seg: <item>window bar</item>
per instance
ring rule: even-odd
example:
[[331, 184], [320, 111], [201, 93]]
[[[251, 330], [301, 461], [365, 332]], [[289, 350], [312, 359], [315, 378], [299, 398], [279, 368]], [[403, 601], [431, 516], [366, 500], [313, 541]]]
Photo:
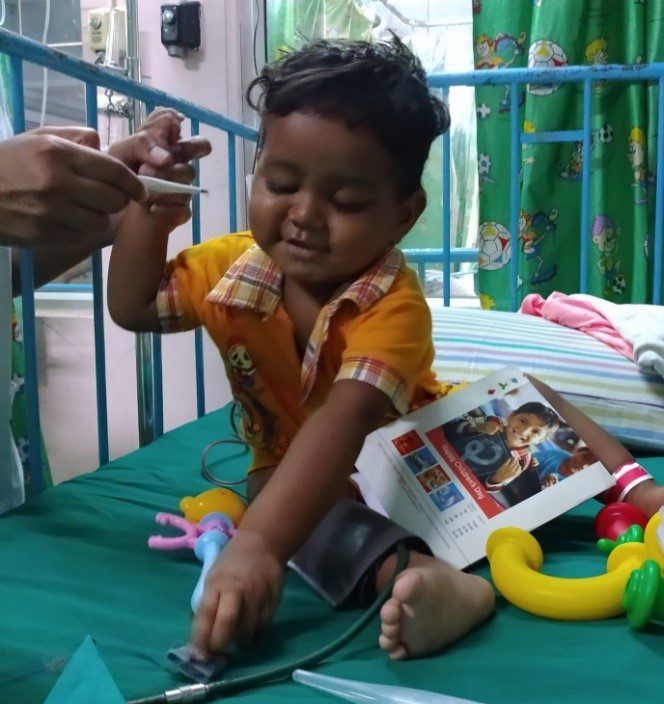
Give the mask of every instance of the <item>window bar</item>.
[[[205, 413], [205, 396], [204, 373], [203, 340], [202, 330], [198, 327], [194, 333], [196, 384], [197, 416], [202, 417]], [[200, 195], [197, 194], [192, 197], [192, 240], [194, 245], [201, 244], [201, 218]], [[198, 120], [192, 118], [191, 123], [191, 137], [199, 136], [200, 132], [200, 124]], [[195, 164], [196, 173], [194, 185], [200, 186], [200, 166], [197, 160]]]
[[652, 303], [658, 305], [662, 303], [662, 270], [664, 253], [663, 248], [664, 193], [664, 76], [659, 78], [658, 88], [657, 149], [655, 191], [655, 227], [652, 251], [653, 261], [653, 284]]
[[[451, 258], [451, 216], [450, 193], [451, 174], [450, 133], [449, 129], [443, 134], [443, 169], [442, 178], [443, 200], [443, 241], [442, 245], [443, 249], [443, 300], [444, 306], [450, 306]], [[449, 107], [449, 87], [443, 88], [443, 100]]]
[[[20, 255], [23, 337], [26, 373], [25, 378], [25, 387], [28, 415], [28, 450], [30, 483], [32, 493], [37, 495], [43, 488], [39, 400], [35, 324], [35, 315], [33, 255], [29, 249], [22, 249]], [[23, 64], [21, 59], [11, 55], [11, 72], [12, 120], [15, 134], [25, 132], [25, 110], [23, 80]]]
[[511, 251], [510, 262], [510, 310], [517, 311], [519, 304], [519, 294], [518, 290], [519, 280], [519, 260], [520, 256], [518, 232], [519, 222], [519, 192], [520, 158], [521, 148], [519, 124], [519, 83], [510, 83], [510, 154], [511, 158], [510, 187], [510, 247]]
[[590, 222], [589, 206], [590, 186], [590, 177], [591, 173], [590, 160], [591, 133], [590, 129], [591, 119], [591, 81], [585, 78], [583, 88], [583, 133], [582, 156], [581, 220], [580, 225], [580, 263], [579, 267], [580, 279], [580, 284], [579, 288], [581, 293], [586, 293], [588, 289], [589, 230]]
[[[101, 251], [97, 251], [92, 254], [93, 300], [93, 314], [95, 353], [95, 370], [97, 413], [98, 453], [100, 467], [108, 463], [109, 457], [108, 424], [106, 384], [105, 347], [103, 275]], [[96, 130], [98, 125], [97, 85], [86, 81], [85, 85], [86, 105], [86, 121], [88, 126]]]

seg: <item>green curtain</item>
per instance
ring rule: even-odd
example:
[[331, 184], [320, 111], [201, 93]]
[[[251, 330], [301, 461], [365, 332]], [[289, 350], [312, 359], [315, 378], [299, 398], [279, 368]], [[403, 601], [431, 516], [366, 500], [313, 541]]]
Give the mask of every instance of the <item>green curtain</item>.
[[[657, 88], [652, 85], [597, 81], [592, 85], [590, 224], [589, 293], [617, 302], [649, 302], [652, 283], [651, 243], [654, 206], [654, 184]], [[664, 60], [664, 3], [659, 0], [535, 0], [531, 2], [507, 0], [473, 0], [475, 67], [481, 71], [502, 67], [584, 65], [615, 63], [634, 64]], [[519, 219], [520, 299], [533, 291], [545, 296], [555, 290], [570, 293], [579, 291], [581, 160], [581, 143], [524, 145], [521, 151], [520, 215]], [[509, 309], [509, 260], [514, 254], [509, 247], [510, 205], [510, 98], [504, 87], [483, 87], [476, 90], [478, 165], [480, 184], [480, 220], [477, 243], [480, 249], [479, 291], [484, 308]], [[520, 98], [520, 123], [525, 131], [569, 130], [582, 128], [582, 86], [577, 84], [524, 86]]]

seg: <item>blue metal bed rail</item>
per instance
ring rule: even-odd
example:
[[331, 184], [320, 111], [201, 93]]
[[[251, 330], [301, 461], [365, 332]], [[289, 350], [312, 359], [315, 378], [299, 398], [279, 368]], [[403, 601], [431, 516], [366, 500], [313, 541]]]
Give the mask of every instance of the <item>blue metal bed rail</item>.
[[[191, 135], [198, 135], [201, 123], [223, 131], [228, 135], [229, 202], [229, 231], [237, 230], [236, 138], [257, 142], [258, 134], [255, 129], [234, 121], [220, 114], [157, 89], [136, 83], [123, 75], [86, 62], [0, 28], [0, 51], [8, 55], [11, 62], [11, 98], [13, 127], [16, 134], [25, 131], [25, 111], [23, 81], [23, 62], [27, 61], [82, 81], [85, 85], [87, 126], [97, 128], [97, 91], [99, 87], [107, 88], [144, 104], [149, 112], [157, 105], [177, 109], [190, 120]], [[35, 330], [35, 316], [33, 258], [30, 251], [24, 249], [21, 253], [21, 293], [23, 300], [23, 333], [26, 362], [26, 394], [29, 418], [28, 447], [31, 486], [36, 494], [42, 487], [40, 440], [40, 421]], [[104, 465], [109, 458], [108, 426], [103, 315], [102, 254], [96, 253], [93, 257], [93, 301], [99, 462]], [[146, 410], [148, 417], [141, 419], [142, 425], [148, 427], [153, 438], [163, 433], [163, 405], [160, 337], [138, 336], [137, 345], [152, 345], [152, 367], [145, 376], [147, 388], [137, 390], [139, 396], [147, 394], [151, 397]], [[197, 408], [199, 417], [205, 413], [203, 351], [201, 331], [197, 331], [195, 337]], [[192, 214], [193, 242], [201, 242], [200, 201], [198, 196], [193, 199]]]
[[[570, 67], [555, 69], [500, 69], [429, 77], [429, 86], [442, 89], [445, 99], [453, 86], [509, 86], [511, 106], [511, 161], [510, 235], [512, 248], [510, 278], [513, 309], [518, 305], [519, 259], [518, 255], [519, 175], [520, 150], [523, 143], [572, 141], [583, 141], [580, 238], [580, 291], [586, 291], [588, 279], [591, 85], [596, 80], [657, 82], [659, 87], [658, 110], [658, 135], [664, 135], [664, 63], [638, 66]], [[24, 60], [83, 81], [86, 87], [86, 110], [88, 126], [97, 127], [97, 87], [107, 88], [145, 104], [149, 111], [157, 105], [178, 109], [190, 120], [192, 136], [198, 134], [201, 123], [223, 131], [228, 135], [229, 201], [229, 227], [232, 232], [237, 226], [236, 138], [256, 142], [258, 136], [256, 130], [165, 92], [135, 83], [124, 76], [85, 62], [4, 30], [0, 30], [0, 50], [11, 57], [13, 122], [16, 133], [25, 130], [22, 70]], [[520, 130], [518, 103], [520, 85], [578, 82], [583, 84], [583, 129], [557, 132], [524, 133]], [[21, 276], [24, 318], [24, 339], [26, 358], [26, 388], [30, 421], [29, 450], [32, 483], [35, 490], [41, 489], [40, 457], [39, 410], [36, 365], [33, 262], [30, 252], [21, 253]], [[405, 250], [406, 257], [416, 265], [422, 279], [426, 263], [442, 263], [444, 271], [444, 303], [449, 306], [451, 264], [477, 261], [479, 250], [472, 248], [452, 248], [450, 236], [450, 136], [448, 132], [443, 138], [443, 204], [442, 245], [440, 249]], [[93, 285], [99, 461], [103, 465], [109, 459], [105, 374], [101, 255], [93, 256]], [[143, 335], [136, 342], [140, 345], [151, 344], [154, 355], [147, 379], [148, 389], [138, 389], [138, 394], [150, 393], [152, 414], [140, 420], [150, 427], [153, 437], [162, 433], [163, 426], [162, 374], [159, 335], [147, 341]], [[664, 211], [664, 139], [658, 139], [657, 153], [656, 209], [653, 253], [655, 262], [652, 301], [660, 304], [663, 253], [662, 226]], [[195, 335], [197, 410], [199, 417], [205, 413], [202, 336], [200, 330]], [[192, 209], [193, 243], [201, 241], [200, 202], [196, 196]]]
[[[452, 86], [508, 86], [510, 94], [510, 237], [511, 241], [510, 276], [511, 306], [514, 311], [519, 306], [518, 293], [519, 263], [518, 250], [519, 188], [520, 151], [522, 144], [550, 142], [582, 142], [581, 210], [580, 215], [580, 263], [579, 292], [586, 293], [588, 286], [589, 239], [590, 217], [589, 208], [590, 186], [591, 107], [592, 83], [598, 80], [628, 82], [656, 82], [658, 86], [658, 107], [655, 197], [655, 220], [653, 258], [654, 265], [652, 295], [652, 304], [660, 304], [662, 287], [664, 195], [664, 63], [631, 65], [570, 66], [553, 69], [538, 69], [516, 68], [484, 70], [453, 74], [434, 74], [429, 76], [429, 86], [442, 90], [446, 99]], [[519, 124], [519, 88], [525, 84], [583, 83], [583, 121], [581, 130], [541, 132], [523, 132]], [[406, 251], [410, 258], [414, 257], [422, 270], [426, 261], [442, 261], [445, 274], [443, 294], [445, 306], [450, 303], [450, 265], [455, 262], [477, 260], [477, 251], [473, 250], [472, 260], [469, 250], [450, 248], [450, 138], [449, 131], [443, 137], [443, 229], [441, 250], [428, 250], [427, 256], [420, 252]]]

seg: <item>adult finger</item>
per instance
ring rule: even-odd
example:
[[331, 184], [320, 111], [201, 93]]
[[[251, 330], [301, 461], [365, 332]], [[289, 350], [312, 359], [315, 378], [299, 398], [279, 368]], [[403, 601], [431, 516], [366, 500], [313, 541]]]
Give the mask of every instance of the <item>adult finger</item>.
[[215, 622], [211, 630], [208, 647], [211, 652], [218, 652], [224, 649], [235, 636], [241, 611], [242, 601], [241, 595], [238, 591], [233, 590], [224, 592], [220, 595]]
[[163, 145], [171, 145], [177, 142], [180, 138], [181, 125], [184, 117], [175, 111], [168, 109], [162, 109], [157, 113], [153, 113], [148, 120], [143, 123], [138, 133], [147, 133], [153, 136]]
[[98, 234], [106, 231], [109, 225], [109, 215], [95, 210], [73, 205], [69, 205], [65, 211], [52, 215], [52, 221], [77, 233], [83, 237], [90, 235]]
[[124, 193], [118, 189], [101, 182], [81, 177], [74, 174], [72, 177], [72, 199], [77, 205], [104, 213], [117, 213], [124, 209], [128, 203], [128, 199]]
[[67, 126], [59, 127], [55, 126], [49, 127], [36, 128], [32, 133], [37, 134], [47, 134], [59, 137], [68, 141], [96, 150], [100, 150], [100, 138], [98, 133], [94, 129], [85, 127], [75, 127]]
[[210, 141], [202, 137], [198, 136], [188, 139], [182, 140], [173, 146], [171, 152], [175, 161], [182, 162], [187, 162], [196, 159], [203, 158], [211, 153], [212, 149]]
[[133, 171], [120, 161], [108, 155], [99, 153], [89, 148], [81, 147], [73, 153], [71, 161], [72, 167], [75, 173], [80, 176], [105, 183], [121, 191], [128, 199], [143, 202], [147, 199], [147, 194], [143, 185]]
[[139, 174], [148, 176], [152, 176], [171, 181], [187, 184], [191, 184], [195, 178], [196, 172], [194, 168], [191, 164], [186, 163], [184, 164], [176, 164], [167, 169], [157, 169], [148, 165], [143, 165], [139, 170]]

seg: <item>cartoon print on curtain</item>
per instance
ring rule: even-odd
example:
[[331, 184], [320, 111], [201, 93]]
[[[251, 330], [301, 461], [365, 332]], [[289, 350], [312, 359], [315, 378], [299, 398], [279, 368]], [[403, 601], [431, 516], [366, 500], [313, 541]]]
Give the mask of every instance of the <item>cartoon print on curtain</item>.
[[[545, 296], [555, 290], [571, 293], [579, 291], [582, 143], [529, 144], [521, 146], [519, 250], [511, 253], [509, 242], [510, 212], [510, 97], [504, 87], [478, 87], [476, 93], [480, 191], [479, 261], [478, 288], [483, 306], [509, 309], [509, 263], [512, 256], [520, 256], [519, 300], [532, 291]], [[592, 83], [590, 165], [591, 169], [588, 292], [618, 302], [649, 302], [652, 291], [652, 263], [649, 259], [649, 241], [653, 229], [657, 104], [657, 86], [643, 83], [628, 84], [597, 80]], [[538, 0], [516, 3], [506, 0], [482, 0], [473, 3], [475, 63], [478, 71], [510, 66], [550, 67], [664, 61], [664, 3], [652, 0]], [[575, 84], [526, 85], [520, 96], [520, 124], [525, 132], [582, 129], [582, 84]]]

